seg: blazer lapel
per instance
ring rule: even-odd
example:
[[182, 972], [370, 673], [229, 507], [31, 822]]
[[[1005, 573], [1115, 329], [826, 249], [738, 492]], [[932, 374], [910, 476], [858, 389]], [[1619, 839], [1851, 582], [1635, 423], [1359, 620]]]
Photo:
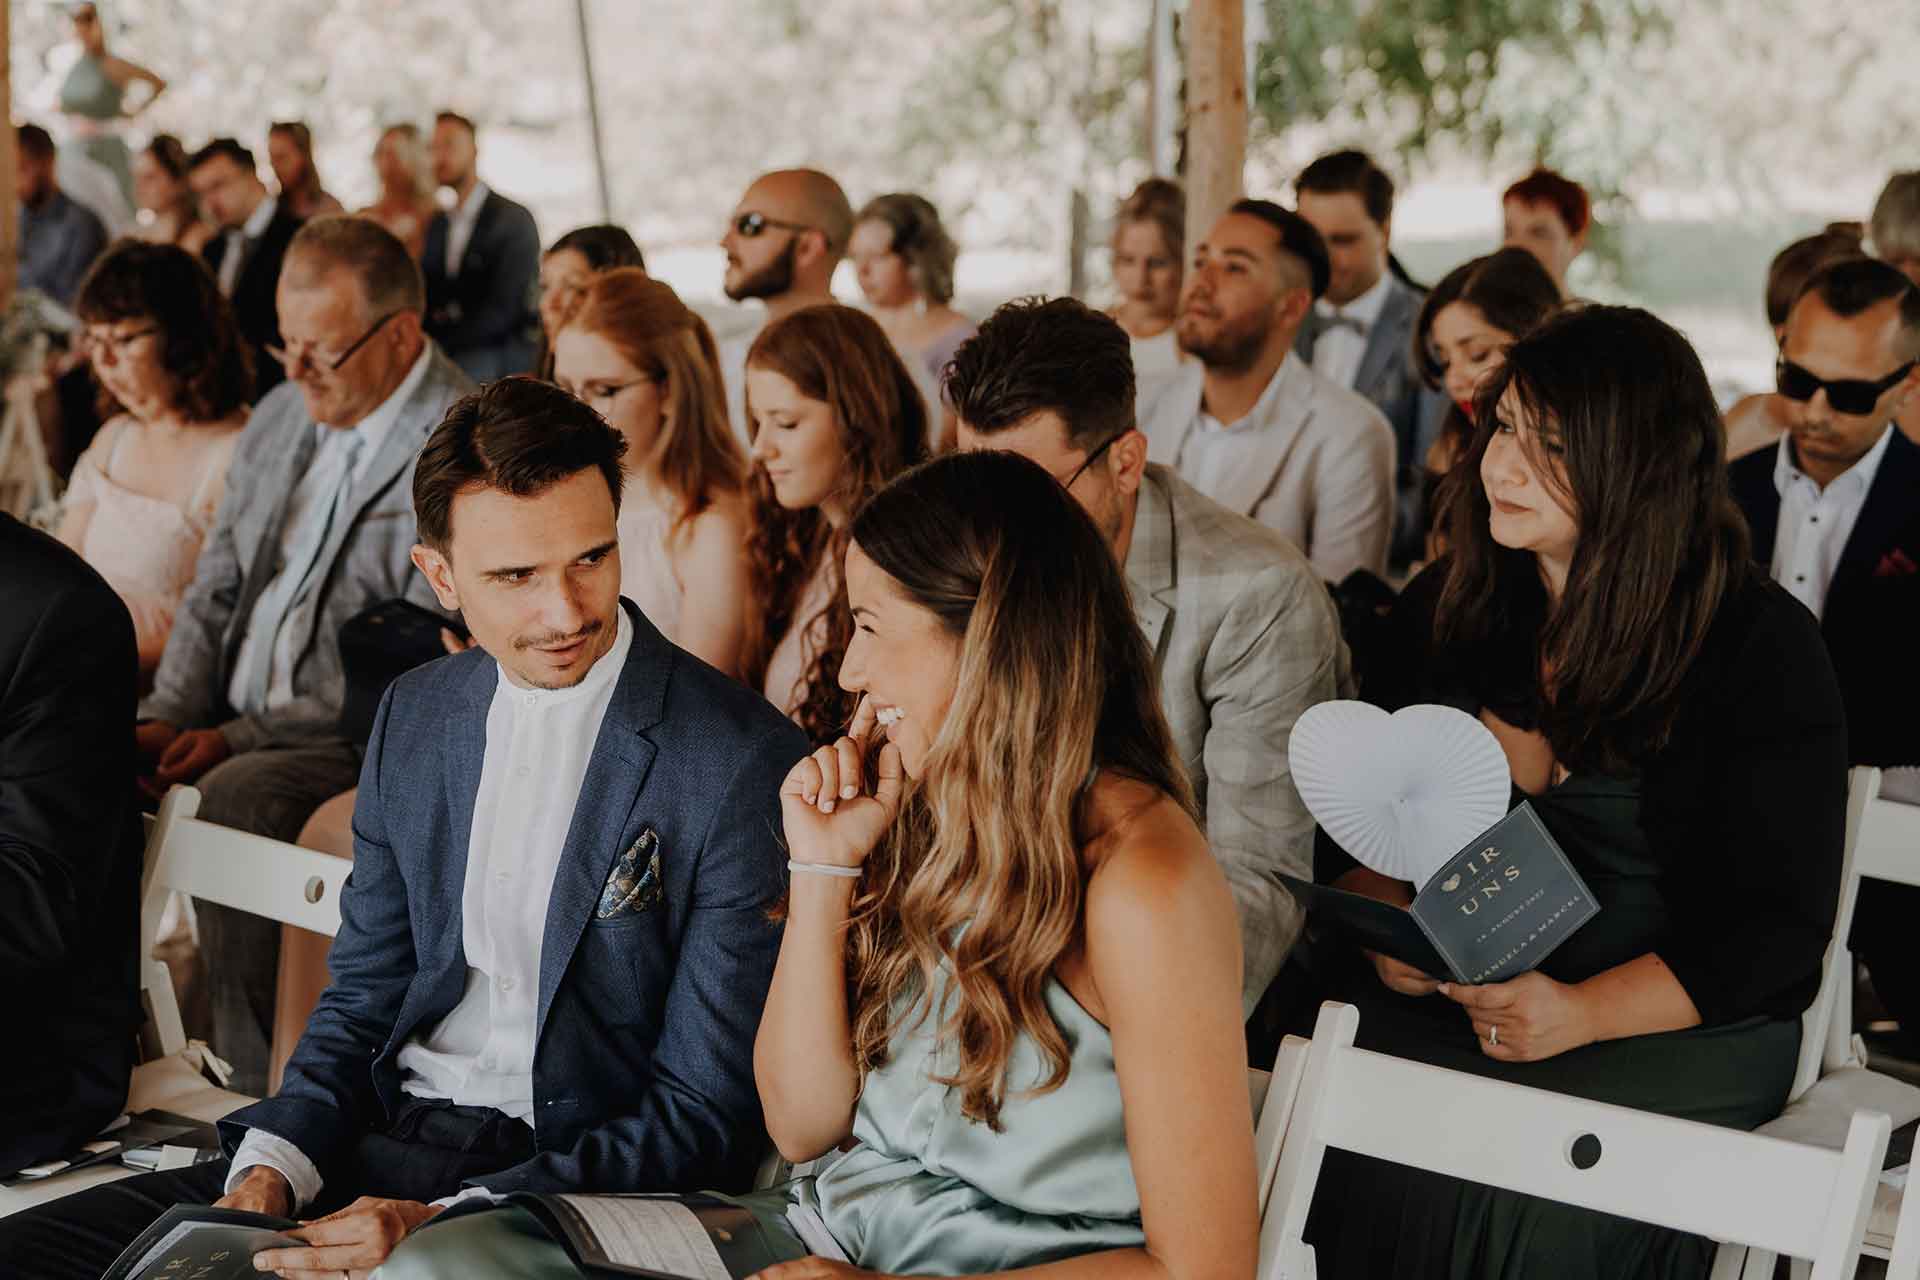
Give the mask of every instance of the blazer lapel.
[[263, 534], [246, 568], [231, 619], [217, 685], [223, 698], [256, 602], [278, 572], [292, 492], [310, 465], [318, 444], [314, 428], [303, 407], [304, 402], [297, 399], [287, 400], [292, 421], [284, 430], [292, 437], [281, 468], [262, 476], [262, 489], [278, 495], [279, 506], [263, 524]]
[[431, 972], [453, 976], [449, 988], [435, 992], [446, 1005], [440, 1016], [456, 1004], [463, 989], [466, 969], [463, 934], [465, 883], [476, 798], [482, 774], [486, 745], [487, 718], [500, 675], [497, 663], [485, 657], [475, 661], [458, 708], [447, 729], [447, 764], [443, 779], [449, 824], [447, 854], [433, 863], [440, 897], [450, 904], [444, 929], [435, 941], [431, 965], [422, 965]]
[[1171, 499], [1157, 468], [1149, 468], [1138, 492], [1134, 530], [1124, 569], [1137, 621], [1152, 651], [1158, 656], [1161, 638], [1172, 611], [1175, 581]]
[[1396, 280], [1389, 278], [1389, 288], [1379, 316], [1369, 332], [1354, 384], [1358, 393], [1379, 404], [1391, 388], [1384, 385], [1405, 368], [1418, 306], [1414, 295]]
[[1903, 525], [1913, 519], [1920, 506], [1920, 448], [1908, 440], [1896, 425], [1880, 466], [1836, 568], [1830, 589], [1860, 578], [1869, 577]]
[[537, 1048], [552, 1001], [619, 854], [639, 836], [635, 817], [657, 749], [644, 732], [662, 719], [668, 674], [674, 660], [672, 648], [634, 606], [622, 601], [633, 630], [633, 640], [601, 726], [576, 805], [554, 884], [543, 934], [535, 1043]]

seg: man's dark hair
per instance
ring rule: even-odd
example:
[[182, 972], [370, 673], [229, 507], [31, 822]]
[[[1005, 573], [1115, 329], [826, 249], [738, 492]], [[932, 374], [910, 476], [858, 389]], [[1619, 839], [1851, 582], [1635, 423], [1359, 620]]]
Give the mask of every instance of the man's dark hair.
[[1822, 232], [1792, 242], [1775, 255], [1769, 266], [1765, 293], [1768, 322], [1777, 329], [1784, 325], [1792, 306], [1814, 274], [1831, 263], [1845, 258], [1866, 256], [1863, 244], [1864, 230], [1859, 223], [1832, 223]]
[[1394, 182], [1364, 151], [1348, 149], [1321, 156], [1308, 165], [1296, 179], [1296, 191], [1329, 194], [1351, 193], [1359, 196], [1368, 217], [1377, 224], [1385, 226], [1391, 218], [1395, 192]]
[[1089, 452], [1135, 426], [1135, 380], [1128, 336], [1114, 319], [1070, 297], [1048, 299], [1036, 296], [1014, 300], [999, 307], [957, 351], [944, 372], [944, 389], [957, 417], [971, 429], [986, 436], [1015, 426], [1034, 414], [1052, 410], [1064, 422], [1070, 446]]
[[1898, 300], [1901, 326], [1900, 350], [1908, 358], [1920, 353], [1920, 292], [1900, 270], [1880, 260], [1861, 257], [1832, 262], [1809, 277], [1799, 296], [1817, 295], [1828, 309], [1841, 318], [1852, 318], [1888, 300]]
[[470, 136], [477, 137], [477, 127], [471, 119], [450, 109], [437, 111], [435, 118], [436, 125], [443, 123], [451, 123], [459, 125], [467, 131]]
[[1231, 205], [1228, 212], [1256, 217], [1270, 224], [1279, 235], [1281, 249], [1301, 262], [1309, 274], [1311, 294], [1316, 300], [1324, 295], [1331, 278], [1331, 264], [1324, 240], [1312, 224], [1298, 214], [1268, 200], [1244, 197]]
[[42, 160], [54, 158], [56, 153], [54, 144], [48, 132], [41, 126], [29, 123], [18, 126], [17, 133], [17, 145], [23, 154]]
[[192, 155], [187, 166], [189, 172], [220, 157], [226, 157], [249, 174], [257, 172], [254, 154], [236, 139], [231, 137], [219, 137], [207, 143]]
[[450, 548], [453, 500], [459, 493], [475, 488], [493, 488], [517, 497], [531, 497], [588, 468], [597, 468], [607, 481], [617, 513], [623, 485], [621, 459], [626, 447], [625, 438], [589, 407], [551, 384], [525, 375], [500, 378], [454, 403], [420, 452], [413, 479], [413, 498], [420, 541], [445, 555]]

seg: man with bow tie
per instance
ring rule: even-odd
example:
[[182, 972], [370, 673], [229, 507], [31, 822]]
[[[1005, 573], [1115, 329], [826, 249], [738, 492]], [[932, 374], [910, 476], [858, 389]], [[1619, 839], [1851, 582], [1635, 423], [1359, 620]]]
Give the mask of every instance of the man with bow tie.
[[[1851, 762], [1885, 767], [1920, 765], [1920, 689], [1912, 678], [1914, 644], [1920, 631], [1920, 450], [1893, 423], [1920, 388], [1920, 291], [1895, 267], [1863, 257], [1833, 263], [1811, 277], [1788, 312], [1777, 368], [1777, 386], [1789, 424], [1777, 447], [1745, 455], [1730, 466], [1732, 488], [1753, 533], [1755, 558], [1819, 619], [1845, 701]], [[1912, 921], [1920, 914], [1920, 889], [1868, 879], [1861, 886], [1851, 945], [1867, 964], [1881, 1002], [1900, 1020], [1903, 1055], [1920, 1058], [1920, 968], [1911, 944]]]
[[171, 1203], [205, 1203], [306, 1219], [297, 1246], [260, 1254], [254, 1264], [291, 1276], [366, 1277], [407, 1233], [457, 1199], [506, 1192], [745, 1190], [765, 1146], [751, 1053], [782, 933], [771, 914], [786, 890], [777, 786], [809, 746], [800, 731], [761, 698], [670, 644], [619, 592], [617, 522], [624, 441], [593, 412], [549, 384], [514, 376], [458, 401], [422, 449], [411, 486], [420, 539], [412, 558], [444, 607], [461, 611], [478, 647], [416, 668], [392, 684], [377, 715], [354, 812], [355, 856], [329, 961], [332, 975], [276, 1095], [221, 1121], [228, 1160], [124, 1180], [0, 1221], [0, 1255], [37, 1277], [93, 1276]]
[[1302, 323], [1294, 348], [1319, 374], [1364, 396], [1385, 414], [1395, 438], [1395, 524], [1390, 561], [1397, 568], [1421, 556], [1427, 522], [1425, 511], [1425, 456], [1437, 437], [1447, 409], [1446, 396], [1423, 383], [1412, 353], [1412, 337], [1425, 292], [1393, 272], [1390, 254], [1394, 183], [1363, 151], [1345, 150], [1321, 157], [1305, 168], [1296, 181], [1298, 212], [1322, 234], [1332, 266], [1328, 286]]

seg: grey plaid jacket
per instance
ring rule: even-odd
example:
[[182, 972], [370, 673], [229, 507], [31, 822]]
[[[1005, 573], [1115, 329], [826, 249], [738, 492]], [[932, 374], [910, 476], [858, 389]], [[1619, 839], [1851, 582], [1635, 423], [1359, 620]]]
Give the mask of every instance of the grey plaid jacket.
[[1314, 823], [1292, 784], [1287, 752], [1291, 728], [1301, 712], [1322, 701], [1353, 694], [1350, 660], [1327, 589], [1299, 549], [1282, 536], [1211, 501], [1163, 465], [1148, 465], [1138, 496], [1134, 529], [1125, 567], [1137, 618], [1155, 655], [1162, 705], [1202, 810], [1209, 845], [1227, 875], [1241, 920], [1244, 960], [1243, 1006], [1248, 1014], [1278, 972], [1304, 921], [1300, 907], [1271, 874], [1277, 869], [1310, 880]]
[[344, 622], [373, 603], [401, 596], [438, 610], [430, 589], [409, 561], [416, 534], [411, 488], [416, 455], [451, 403], [474, 387], [465, 374], [430, 343], [429, 367], [356, 485], [351, 519], [332, 531], [320, 557], [324, 569], [312, 632], [299, 638], [293, 679], [295, 701], [269, 718], [237, 715], [226, 697], [243, 632], [256, 601], [278, 570], [286, 504], [316, 449], [315, 425], [298, 385], [286, 382], [267, 394], [254, 409], [235, 450], [220, 508], [196, 564], [195, 578], [177, 611], [151, 692], [141, 703], [139, 715], [187, 728], [218, 727], [235, 754], [274, 745], [302, 744], [335, 739], [346, 686], [337, 637]]

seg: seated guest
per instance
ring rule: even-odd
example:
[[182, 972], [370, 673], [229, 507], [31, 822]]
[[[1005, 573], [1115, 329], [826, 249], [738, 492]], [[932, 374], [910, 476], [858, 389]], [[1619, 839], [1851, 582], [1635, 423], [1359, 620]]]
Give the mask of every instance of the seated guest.
[[1196, 360], [1164, 380], [1138, 416], [1154, 461], [1171, 467], [1202, 494], [1283, 534], [1304, 551], [1321, 577], [1336, 584], [1358, 569], [1385, 575], [1394, 513], [1394, 438], [1391, 426], [1367, 399], [1316, 372], [1293, 352], [1298, 331], [1311, 306], [1328, 288], [1331, 271], [1326, 248], [1317, 231], [1300, 216], [1264, 200], [1244, 199], [1233, 204], [1199, 247], [1183, 289], [1177, 339]]
[[[291, 841], [316, 805], [354, 784], [361, 757], [338, 729], [345, 684], [337, 638], [343, 623], [371, 604], [404, 595], [431, 606], [434, 596], [410, 569], [414, 535], [407, 488], [418, 449], [447, 406], [472, 385], [419, 331], [423, 300], [419, 272], [396, 239], [369, 220], [336, 215], [306, 225], [291, 244], [279, 289], [279, 314], [289, 345], [272, 353], [293, 382], [257, 405], [236, 448], [223, 502], [166, 645], [136, 736], [155, 791], [180, 782], [201, 788], [203, 819]], [[213, 1046], [236, 1066], [235, 1089], [263, 1092], [279, 926], [258, 917], [209, 906], [199, 916], [213, 1006]]]
[[450, 1199], [480, 1192], [745, 1188], [764, 1143], [749, 1056], [782, 935], [768, 915], [784, 891], [776, 832], [780, 780], [806, 750], [801, 735], [755, 695], [677, 650], [617, 595], [621, 439], [559, 390], [524, 378], [501, 381], [455, 404], [427, 443], [410, 483], [421, 541], [413, 556], [446, 610], [462, 610], [479, 648], [402, 675], [386, 694], [367, 754], [355, 819], [355, 859], [331, 956], [333, 978], [275, 1096], [221, 1122], [227, 1160], [121, 1181], [0, 1221], [0, 1255], [36, 1276], [94, 1276], [170, 1203], [209, 1203], [288, 1216], [347, 1209], [294, 1234], [310, 1247], [256, 1261], [295, 1274], [373, 1270], [397, 1240]]
[[[143, 844], [133, 788], [134, 760], [128, 721], [136, 700], [134, 631], [125, 608], [98, 574], [58, 542], [0, 512], [0, 689], [0, 977], [8, 988], [5, 1008], [18, 1043], [0, 1065], [0, 1179], [41, 1161], [70, 1156], [125, 1110], [140, 1012], [139, 899]], [[10, 1271], [23, 1260], [0, 1246]]]
[[401, 240], [416, 261], [422, 257], [427, 226], [438, 211], [427, 151], [416, 124], [402, 123], [388, 127], [381, 133], [373, 153], [373, 165], [381, 190], [375, 203], [357, 212], [376, 221]]
[[1396, 444], [1394, 537], [1389, 563], [1400, 568], [1423, 556], [1427, 521], [1424, 459], [1438, 436], [1447, 400], [1422, 383], [1411, 340], [1424, 293], [1388, 270], [1394, 183], [1364, 151], [1348, 150], [1324, 155], [1303, 169], [1296, 182], [1298, 212], [1319, 232], [1327, 248], [1331, 269], [1326, 289], [1301, 324], [1293, 349], [1323, 377], [1360, 393], [1379, 408], [1393, 430]]
[[1872, 255], [1902, 271], [1916, 284], [1920, 286], [1920, 171], [1894, 173], [1876, 200], [1868, 226]]
[[224, 480], [246, 417], [252, 381], [249, 352], [209, 271], [196, 257], [175, 246], [123, 240], [97, 262], [82, 284], [75, 310], [84, 327], [80, 341], [113, 415], [75, 466], [57, 536], [85, 558], [114, 588], [131, 611], [143, 679], [156, 668], [180, 603], [194, 577], [197, 557], [224, 492]]
[[[1678, 332], [1641, 310], [1592, 306], [1557, 316], [1509, 348], [1503, 369], [1482, 390], [1471, 447], [1443, 490], [1451, 551], [1405, 589], [1393, 619], [1402, 653], [1368, 682], [1367, 697], [1386, 708], [1437, 701], [1477, 715], [1504, 747], [1515, 783], [1600, 901], [1601, 911], [1532, 972], [1494, 985], [1455, 985], [1383, 956], [1339, 950], [1328, 996], [1358, 1005], [1361, 1045], [1466, 1073], [1747, 1130], [1777, 1116], [1792, 1082], [1801, 1038], [1799, 1016], [1817, 992], [1839, 888], [1846, 802], [1845, 728], [1841, 696], [1812, 618], [1751, 563], [1746, 528], [1727, 488], [1717, 408], [1699, 359]], [[1705, 1276], [1715, 1245], [1697, 1237], [1344, 1153], [1328, 1152], [1308, 1231], [1323, 1276]], [[1363, 868], [1323, 838], [1318, 878], [1404, 907], [1414, 888]]]
[[580, 227], [563, 235], [541, 258], [537, 306], [542, 330], [540, 352], [535, 365], [544, 377], [551, 378], [554, 340], [562, 325], [572, 316], [594, 274], [621, 267], [645, 268], [644, 259], [639, 248], [625, 228], [609, 224]]
[[283, 261], [301, 221], [269, 193], [257, 175], [253, 153], [231, 138], [219, 138], [205, 146], [189, 160], [189, 182], [200, 205], [218, 230], [203, 251], [224, 295], [231, 300], [241, 332], [254, 349], [256, 400], [281, 382], [286, 372], [267, 352], [282, 343], [276, 290]]
[[[1121, 576], [1096, 527], [1053, 479], [1026, 461], [991, 452], [942, 457], [885, 488], [855, 517], [846, 570], [861, 622], [841, 677], [866, 703], [855, 732], [798, 764], [780, 789], [791, 874], [785, 939], [753, 1055], [768, 1129], [783, 1154], [796, 1162], [842, 1151], [818, 1176], [744, 1198], [772, 1251], [796, 1262], [808, 1253], [785, 1210], [811, 1211], [852, 1264], [776, 1267], [762, 1275], [1252, 1276], [1258, 1237], [1253, 1146], [1235, 997], [1240, 967], [1230, 894], [1191, 816], [1191, 795], [1156, 699], [1155, 676]], [[577, 1275], [529, 1214], [512, 1208], [446, 1221], [401, 1246], [383, 1278]], [[889, 720], [870, 789], [859, 766], [876, 717]]]
[[1185, 261], [1185, 195], [1177, 181], [1156, 177], [1141, 182], [1115, 212], [1111, 244], [1112, 275], [1119, 298], [1109, 312], [1128, 334], [1137, 391], [1144, 397], [1150, 387], [1174, 371], [1187, 356], [1180, 350], [1175, 333]]
[[882, 484], [926, 456], [925, 408], [907, 368], [872, 317], [849, 308], [831, 304], [795, 312], [763, 330], [747, 357], [747, 405], [755, 426], [753, 446], [751, 565], [750, 613], [743, 678], [796, 721], [815, 744], [830, 743], [844, 731], [854, 706], [836, 677], [854, 626], [842, 573], [851, 516]]
[[1473, 435], [1474, 404], [1479, 391], [1503, 366], [1507, 349], [1540, 324], [1563, 304], [1559, 289], [1535, 256], [1524, 250], [1509, 248], [1469, 261], [1446, 275], [1424, 300], [1413, 330], [1412, 355], [1424, 381], [1450, 401], [1447, 415], [1422, 460], [1428, 522], [1425, 538], [1426, 558], [1434, 558], [1443, 542], [1443, 511], [1434, 496], [1441, 481], [1467, 451]]
[[62, 306], [71, 306], [83, 275], [109, 242], [106, 229], [98, 215], [63, 192], [55, 179], [56, 150], [49, 134], [38, 125], [26, 124], [17, 127], [16, 181], [19, 203], [18, 288], [40, 291]]
[[[1777, 447], [1751, 454], [1731, 466], [1732, 486], [1753, 531], [1756, 559], [1818, 618], [1845, 701], [1850, 761], [1881, 766], [1920, 764], [1920, 698], [1904, 675], [1920, 619], [1920, 448], [1890, 424], [1920, 388], [1920, 291], [1888, 263], [1855, 258], [1830, 264], [1812, 277], [1788, 314], [1779, 363], [1778, 388], [1789, 426]], [[1861, 884], [1851, 947], [1866, 963], [1881, 1001], [1900, 1023], [1903, 1052], [1920, 1051], [1920, 967], [1913, 952], [1912, 929], [1920, 904], [1920, 889], [1874, 879]]]
[[723, 377], [726, 381], [730, 414], [743, 441], [751, 441], [754, 427], [745, 409], [745, 358], [760, 329], [802, 308], [833, 303], [832, 278], [849, 247], [854, 213], [840, 185], [830, 175], [807, 168], [764, 173], [749, 186], [732, 214], [720, 244], [727, 258], [722, 291], [735, 302], [758, 298], [765, 306], [761, 326], [750, 327], [720, 345]]
[[626, 439], [626, 477], [619, 517], [622, 591], [665, 636], [722, 672], [738, 675], [749, 607], [751, 512], [746, 493], [748, 463], [728, 423], [714, 342], [706, 323], [666, 285], [629, 266], [594, 278], [555, 346], [555, 381], [599, 414]]
[[[1768, 273], [1765, 294], [1766, 312], [1777, 344], [1783, 341], [1788, 313], [1810, 278], [1828, 263], [1864, 255], [1858, 224], [1834, 223], [1821, 233], [1792, 242], [1773, 257]], [[1788, 427], [1789, 402], [1775, 392], [1762, 392], [1743, 397], [1726, 412], [1724, 422], [1729, 462], [1777, 442]]]
[[1070, 298], [1011, 302], [995, 312], [955, 356], [948, 390], [960, 419], [960, 447], [1017, 452], [1056, 475], [1093, 518], [1123, 571], [1158, 674], [1160, 701], [1177, 753], [1193, 783], [1197, 812], [1234, 895], [1241, 924], [1244, 1004], [1249, 1011], [1273, 980], [1301, 927], [1300, 908], [1272, 875], [1275, 869], [1310, 879], [1313, 823], [1291, 782], [1286, 748], [1293, 723], [1309, 706], [1341, 695], [1348, 660], [1329, 595], [1299, 550], [1281, 536], [1206, 499], [1167, 467], [1146, 462], [1147, 442], [1134, 425], [1132, 364], [1126, 332], [1113, 320]]
[[972, 321], [951, 306], [958, 248], [941, 222], [937, 209], [927, 199], [913, 193], [892, 193], [871, 199], [857, 214], [848, 248], [860, 287], [874, 315], [919, 382], [936, 435], [935, 449], [952, 446], [953, 429], [943, 403], [941, 384], [945, 368], [958, 346], [976, 331]]
[[198, 204], [188, 181], [189, 155], [177, 137], [162, 133], [135, 155], [132, 164], [133, 188], [141, 222], [134, 234], [142, 240], [176, 246], [195, 254], [202, 254], [215, 229], [200, 216]]
[[303, 221], [320, 215], [344, 212], [341, 202], [323, 188], [314, 160], [311, 130], [302, 121], [283, 121], [270, 124], [267, 136], [267, 151], [269, 163], [279, 185], [279, 199], [286, 204], [293, 216]]
[[462, 369], [478, 381], [531, 371], [535, 365], [538, 319], [535, 310], [541, 240], [533, 216], [525, 207], [491, 190], [477, 175], [477, 131], [470, 119], [443, 111], [437, 117], [430, 147], [434, 181], [453, 192], [453, 210], [436, 212], [427, 226], [423, 255], [428, 301], [427, 331]]
[[1553, 277], [1565, 298], [1571, 296], [1567, 286], [1567, 275], [1573, 262], [1585, 250], [1592, 220], [1591, 202], [1584, 188], [1549, 168], [1540, 167], [1510, 186], [1502, 197], [1504, 246], [1522, 248], [1534, 254]]

